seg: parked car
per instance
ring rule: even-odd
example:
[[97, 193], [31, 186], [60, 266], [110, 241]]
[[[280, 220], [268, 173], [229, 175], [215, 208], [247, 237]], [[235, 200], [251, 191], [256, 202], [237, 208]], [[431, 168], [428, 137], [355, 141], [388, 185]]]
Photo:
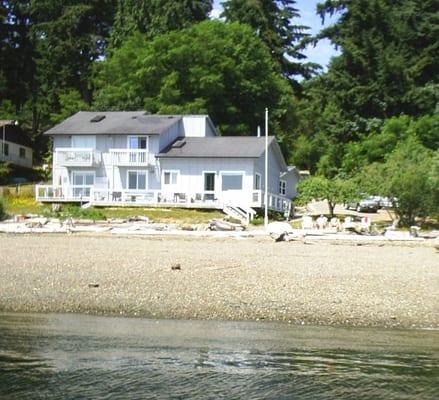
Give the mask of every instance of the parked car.
[[360, 200], [360, 201], [349, 203], [344, 207], [347, 209], [353, 209], [357, 211], [358, 212], [377, 212], [379, 208], [381, 208], [379, 200], [377, 200], [377, 196], [370, 196]]

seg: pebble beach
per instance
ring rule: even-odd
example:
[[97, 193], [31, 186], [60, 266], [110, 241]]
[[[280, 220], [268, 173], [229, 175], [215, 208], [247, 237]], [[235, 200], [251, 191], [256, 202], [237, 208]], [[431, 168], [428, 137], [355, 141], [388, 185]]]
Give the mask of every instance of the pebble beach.
[[278, 321], [295, 324], [393, 327], [412, 328], [439, 328], [439, 255], [433, 247], [414, 243], [398, 244], [294, 241], [277, 243], [267, 237], [242, 238], [146, 237], [119, 237], [100, 235], [26, 235], [0, 234], [0, 312], [80, 313], [155, 318]]

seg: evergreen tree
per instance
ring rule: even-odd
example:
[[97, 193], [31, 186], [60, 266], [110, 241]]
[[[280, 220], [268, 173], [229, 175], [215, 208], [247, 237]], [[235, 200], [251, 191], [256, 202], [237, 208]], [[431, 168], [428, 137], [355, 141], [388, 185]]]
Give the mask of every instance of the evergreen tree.
[[212, 9], [212, 0], [117, 0], [117, 8], [112, 37], [112, 44], [116, 47], [121, 46], [126, 39], [135, 32], [140, 32], [145, 34], [150, 37], [163, 33], [184, 28], [201, 21], [207, 19], [209, 14]]
[[301, 16], [295, 6], [296, 0], [227, 0], [222, 3], [224, 8], [222, 15], [227, 21], [232, 22], [236, 21], [250, 25], [258, 35], [269, 48], [273, 58], [278, 62], [284, 75], [290, 79], [294, 76], [299, 75], [309, 79], [318, 69], [318, 64], [301, 62], [307, 57], [302, 52], [302, 47], [301, 42], [309, 36], [306, 32], [309, 28], [302, 25], [297, 25], [293, 23], [293, 19], [297, 19]]
[[34, 63], [33, 59], [34, 55], [33, 41], [30, 35], [30, 0], [4, 0], [0, 2], [0, 104], [6, 101], [11, 103], [17, 114], [29, 97], [32, 89], [32, 85], [34, 70]]

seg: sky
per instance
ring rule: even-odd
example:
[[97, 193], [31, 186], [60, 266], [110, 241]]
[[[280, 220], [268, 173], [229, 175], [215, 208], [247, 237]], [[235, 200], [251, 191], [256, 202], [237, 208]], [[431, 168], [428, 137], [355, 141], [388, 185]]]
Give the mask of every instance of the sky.
[[[301, 18], [294, 23], [305, 25], [310, 27], [310, 33], [314, 34], [319, 32], [322, 28], [332, 24], [336, 20], [335, 16], [331, 18], [327, 17], [325, 20], [325, 25], [322, 25], [320, 17], [316, 13], [316, 5], [323, 0], [296, 0], [296, 6], [300, 12]], [[327, 39], [321, 41], [315, 46], [309, 46], [304, 53], [308, 57], [308, 61], [315, 62], [321, 65], [326, 69], [331, 57], [339, 54]], [[212, 17], [219, 17], [222, 10], [221, 4], [223, 0], [214, 0], [212, 13], [211, 14]]]

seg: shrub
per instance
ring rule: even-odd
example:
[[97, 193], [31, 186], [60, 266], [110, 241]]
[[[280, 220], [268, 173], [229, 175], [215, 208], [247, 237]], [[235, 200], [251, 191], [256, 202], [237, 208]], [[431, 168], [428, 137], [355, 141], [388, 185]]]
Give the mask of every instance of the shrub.
[[3, 198], [0, 198], [0, 220], [3, 220], [6, 214], [5, 213], [5, 207]]

